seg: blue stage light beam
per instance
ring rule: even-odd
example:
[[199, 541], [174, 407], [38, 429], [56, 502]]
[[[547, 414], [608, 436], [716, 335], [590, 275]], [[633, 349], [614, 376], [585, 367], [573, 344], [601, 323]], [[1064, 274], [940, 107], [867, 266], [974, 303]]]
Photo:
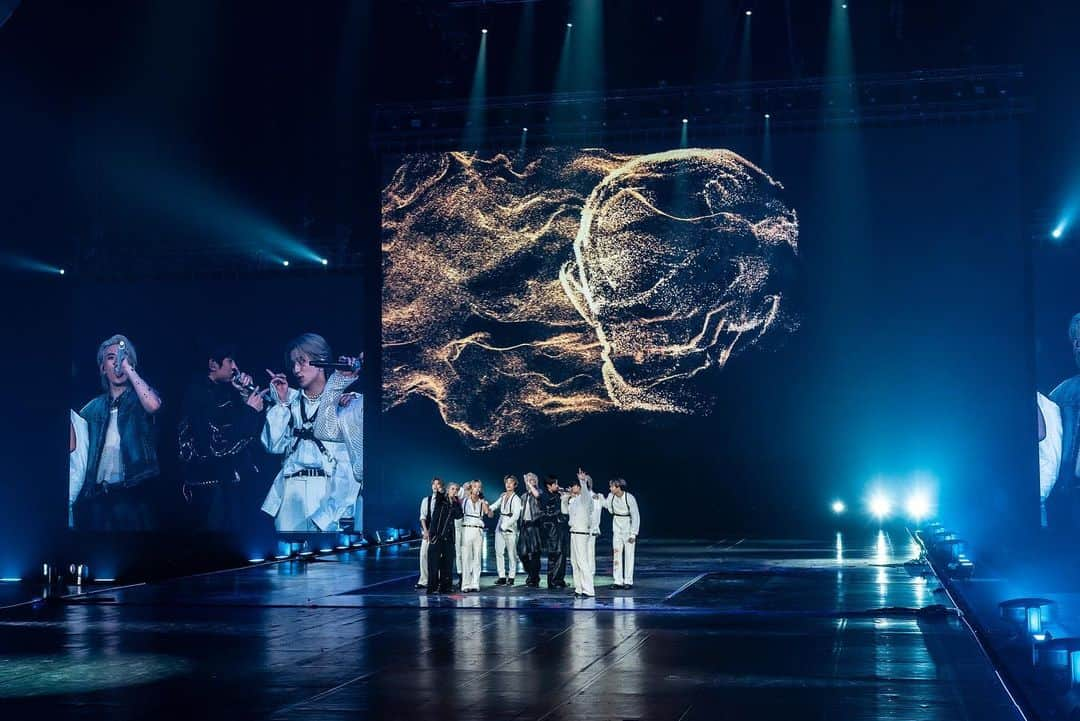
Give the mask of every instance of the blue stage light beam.
[[24, 272], [65, 275], [65, 269], [27, 256], [9, 253], [0, 253], [0, 266], [12, 270]]
[[486, 132], [486, 102], [487, 84], [486, 61], [488, 33], [486, 27], [482, 32], [476, 59], [468, 106], [466, 126], [462, 140], [462, 149], [469, 151], [476, 151], [483, 143]]
[[128, 161], [122, 156], [107, 165], [111, 189], [127, 206], [147, 212], [156, 219], [216, 241], [216, 252], [280, 264], [286, 259], [301, 260], [317, 264], [321, 262], [323, 256], [263, 214], [233, 199], [227, 189], [212, 186], [206, 179], [176, 171], [169, 173], [146, 169], [141, 161]]

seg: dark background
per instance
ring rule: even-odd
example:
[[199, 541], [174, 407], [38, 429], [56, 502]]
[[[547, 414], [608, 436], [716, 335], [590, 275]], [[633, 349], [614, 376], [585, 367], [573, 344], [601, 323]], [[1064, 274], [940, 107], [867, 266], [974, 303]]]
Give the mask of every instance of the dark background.
[[[41, 559], [78, 560], [80, 551], [65, 531], [65, 411], [70, 402], [72, 281], [149, 279], [172, 273], [196, 281], [249, 274], [281, 276], [247, 239], [266, 226], [312, 245], [340, 250], [341, 265], [362, 275], [362, 336], [371, 359], [377, 350], [379, 168], [368, 131], [376, 104], [407, 99], [434, 101], [468, 97], [479, 27], [490, 27], [488, 94], [546, 92], [553, 88], [568, 3], [550, 0], [534, 4], [535, 29], [525, 46], [517, 41], [523, 5], [458, 7], [436, 0], [294, 2], [282, 0], [148, 0], [25, 0], [0, 31], [0, 291], [8, 384], [7, 411], [0, 414], [0, 575], [30, 577]], [[1080, 57], [1074, 50], [1080, 5], [1058, 2], [868, 0], [851, 4], [854, 71], [859, 74], [1005, 63], [1021, 63], [1034, 112], [1019, 121], [1003, 166], [1020, 169], [1011, 177], [997, 165], [999, 142], [977, 127], [926, 125], [906, 145], [862, 144], [865, 161], [911, 164], [904, 182], [837, 208], [836, 213], [875, 208], [873, 231], [890, 241], [834, 262], [852, 266], [848, 274], [812, 267], [811, 208], [799, 202], [808, 278], [859, 278], [870, 284], [860, 320], [830, 315], [853, 329], [815, 362], [836, 371], [817, 391], [810, 439], [836, 475], [806, 489], [806, 496], [826, 497], [877, 472], [904, 474], [917, 465], [938, 473], [945, 510], [966, 511], [956, 522], [991, 536], [992, 526], [1030, 513], [1003, 514], [994, 489], [1004, 489], [1023, 510], [1034, 475], [1034, 425], [1029, 403], [1036, 372], [1031, 349], [1037, 315], [1027, 295], [1015, 300], [1011, 282], [998, 298], [981, 275], [1017, 252], [1015, 282], [1037, 283], [1021, 249], [1054, 226], [1056, 214], [1080, 192], [1080, 94], [1074, 92]], [[815, 77], [825, 73], [830, 1], [605, 1], [604, 68], [589, 86], [600, 89]], [[988, 187], [987, 198], [1015, 198], [1020, 231], [1001, 245], [974, 246], [977, 228], [996, 226], [997, 209], [987, 200], [965, 215], [944, 208], [952, 196], [986, 186], [988, 178], [1020, 190], [1017, 196]], [[1046, 338], [1063, 338], [1067, 319], [1079, 306], [1063, 253], [1049, 265], [1063, 280], [1041, 295], [1053, 315]], [[949, 220], [949, 236], [902, 235], [887, 222], [905, 213]], [[890, 272], [894, 263], [913, 264], [916, 252], [947, 267], [915, 288]], [[916, 172], [912, 157], [937, 132], [951, 139], [943, 157], [969, 163], [966, 170], [942, 161]], [[413, 506], [413, 472], [393, 469], [374, 435], [368, 443], [371, 478], [400, 475]], [[723, 478], [692, 478], [674, 494], [678, 505], [725, 485]], [[745, 7], [754, 7], [752, 62], [740, 70], [739, 39]], [[208, 260], [240, 247], [250, 266], [224, 273]], [[763, 502], [745, 515], [783, 532], [786, 522]], [[26, 266], [25, 258], [70, 269], [65, 278]], [[1047, 378], [1072, 371], [1062, 347]], [[916, 193], [922, 204], [876, 213]], [[776, 166], [773, 172], [791, 188], [799, 177]], [[775, 146], [777, 164], [802, 157]], [[855, 297], [857, 288], [839, 288], [834, 302]], [[967, 136], [986, 140], [980, 149], [965, 151]], [[838, 417], [849, 432], [824, 433]], [[308, 275], [291, 271], [285, 277], [301, 285]], [[457, 445], [448, 435], [432, 449]], [[911, 306], [910, 316], [884, 312]], [[788, 138], [808, 145], [814, 136]]]
[[[915, 128], [837, 131], [773, 138], [771, 175], [786, 186], [785, 200], [799, 213], [801, 276], [787, 307], [801, 314], [802, 327], [777, 347], [751, 348], [709, 379], [718, 399], [714, 414], [705, 417], [635, 413], [595, 414], [571, 426], [541, 432], [524, 444], [470, 452], [427, 400], [414, 397], [384, 417], [382, 496], [394, 499], [394, 524], [407, 523], [432, 474], [458, 482], [478, 477], [495, 489], [504, 473], [554, 473], [567, 481], [580, 465], [601, 480], [624, 476], [642, 504], [643, 532], [655, 536], [723, 536], [738, 533], [814, 533], [831, 524], [829, 503], [842, 497], [862, 523], [870, 490], [880, 484], [900, 503], [916, 482], [930, 485], [952, 519], [972, 503], [958, 488], [979, 488], [980, 526], [989, 531], [989, 517], [1028, 519], [1037, 509], [1028, 383], [1027, 256], [1020, 223], [1016, 126], [1003, 122], [957, 129]], [[761, 138], [732, 138], [710, 147], [728, 147], [754, 162], [761, 162]], [[608, 148], [638, 154], [667, 148], [637, 145]]]

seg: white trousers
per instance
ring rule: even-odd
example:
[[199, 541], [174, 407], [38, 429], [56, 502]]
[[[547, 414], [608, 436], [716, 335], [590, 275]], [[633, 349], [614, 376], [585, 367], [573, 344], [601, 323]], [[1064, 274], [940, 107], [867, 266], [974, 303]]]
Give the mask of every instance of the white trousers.
[[479, 590], [479, 581], [481, 573], [482, 555], [484, 540], [483, 528], [465, 526], [463, 530], [462, 559], [462, 590]]
[[626, 540], [630, 537], [629, 529], [621, 530], [616, 524], [613, 529], [613, 584], [618, 585], [633, 585], [635, 551], [636, 543], [630, 543]]
[[429, 541], [425, 539], [421, 543], [419, 563], [420, 565], [419, 584], [426, 587], [428, 583], [428, 559], [430, 546]]
[[496, 530], [495, 543], [497, 573], [499, 578], [515, 578], [517, 563], [517, 547], [518, 533], [515, 529], [508, 531]]
[[463, 528], [461, 520], [455, 520], [455, 567], [457, 574], [463, 574], [462, 557], [463, 535]]
[[595, 570], [589, 549], [594, 543], [592, 535], [588, 533], [575, 533], [571, 532], [571, 560], [573, 579], [575, 591], [591, 597], [595, 595], [594, 584], [594, 574]]

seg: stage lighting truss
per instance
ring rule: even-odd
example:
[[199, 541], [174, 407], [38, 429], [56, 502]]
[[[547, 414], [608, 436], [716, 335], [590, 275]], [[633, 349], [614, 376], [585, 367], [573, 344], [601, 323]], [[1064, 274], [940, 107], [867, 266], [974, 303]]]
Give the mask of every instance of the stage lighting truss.
[[[814, 130], [822, 127], [954, 123], [959, 120], [980, 121], [1019, 116], [1031, 111], [1031, 101], [1026, 97], [1022, 70], [1017, 66], [982, 66], [967, 68], [858, 76], [853, 79], [817, 78], [786, 81], [687, 86], [496, 97], [486, 98], [482, 104], [487, 123], [483, 144], [490, 149], [513, 147], [520, 141], [520, 128], [529, 127], [530, 143], [582, 144], [615, 139], [662, 140], [682, 129], [672, 118], [694, 118], [694, 136], [701, 142], [710, 137]], [[471, 109], [475, 112], [475, 101], [422, 101], [379, 105], [376, 109], [373, 124], [373, 141], [382, 153], [458, 150]], [[841, 86], [855, 101], [853, 105], [829, 103]]]

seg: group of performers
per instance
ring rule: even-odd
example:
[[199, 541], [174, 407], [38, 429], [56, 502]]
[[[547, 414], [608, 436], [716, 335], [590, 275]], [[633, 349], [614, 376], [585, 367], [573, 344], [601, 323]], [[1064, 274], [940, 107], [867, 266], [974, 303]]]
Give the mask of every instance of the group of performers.
[[[635, 547], [640, 527], [638, 504], [622, 478], [611, 479], [607, 496], [595, 492], [592, 478], [580, 468], [568, 489], [560, 487], [558, 478], [550, 474], [542, 486], [535, 473], [524, 474], [525, 491], [518, 494], [518, 479], [511, 474], [504, 478], [504, 492], [492, 502], [485, 499], [480, 480], [445, 485], [438, 476], [431, 481], [431, 493], [421, 501], [419, 518], [423, 536], [420, 554], [420, 576], [416, 587], [430, 594], [453, 592], [455, 585], [464, 593], [479, 591], [487, 519], [495, 519], [492, 523], [495, 539], [497, 586], [514, 586], [519, 561], [526, 574], [525, 586], [539, 588], [542, 559], [547, 556], [547, 588], [565, 590], [567, 557], [571, 562], [575, 597], [595, 597], [596, 545], [603, 509], [612, 515], [613, 590], [633, 588]], [[461, 579], [455, 584], [452, 571], [456, 564]]]
[[[350, 521], [358, 525], [362, 512], [363, 456], [363, 397], [348, 389], [356, 381], [360, 358], [342, 357], [334, 361], [330, 346], [322, 336], [310, 332], [293, 339], [286, 347], [287, 366], [297, 387], [291, 387], [287, 375], [269, 370], [265, 390], [238, 367], [235, 348], [221, 347], [209, 350], [205, 368], [198, 373], [186, 390], [178, 433], [179, 456], [185, 468], [181, 490], [200, 529], [227, 531], [235, 527], [241, 482], [259, 477], [253, 453], [260, 444], [266, 453], [281, 457], [281, 464], [260, 507], [273, 518], [276, 531], [286, 533], [336, 532]], [[69, 525], [84, 531], [142, 531], [156, 529], [150, 481], [159, 475], [157, 415], [163, 404], [160, 396], [143, 377], [134, 343], [124, 335], [114, 335], [99, 344], [97, 361], [103, 392], [71, 416], [69, 479]]]

